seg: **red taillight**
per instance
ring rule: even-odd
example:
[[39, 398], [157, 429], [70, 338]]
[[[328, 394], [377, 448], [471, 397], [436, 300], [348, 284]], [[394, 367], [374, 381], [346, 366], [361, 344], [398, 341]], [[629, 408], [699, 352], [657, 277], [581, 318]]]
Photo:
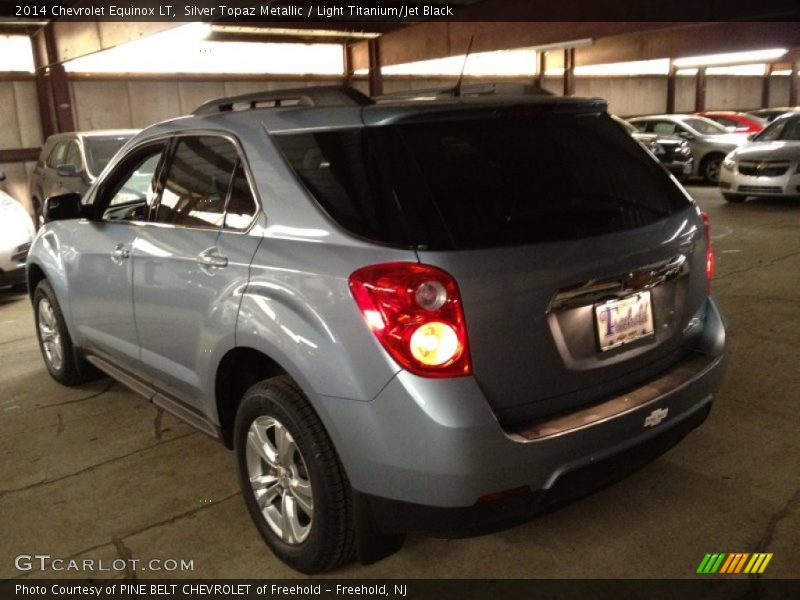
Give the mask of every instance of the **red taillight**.
[[351, 292], [368, 326], [391, 356], [404, 368], [415, 374], [430, 377], [446, 377], [467, 375], [472, 372], [464, 318], [459, 291], [455, 280], [447, 273], [435, 267], [416, 263], [396, 262], [365, 267], [354, 272], [349, 279]]
[[711, 282], [713, 278], [715, 265], [713, 252], [711, 243], [710, 228], [710, 219], [708, 213], [704, 212], [700, 212], [704, 224], [706, 247], [706, 272], [708, 284], [708, 292], [711, 293]]

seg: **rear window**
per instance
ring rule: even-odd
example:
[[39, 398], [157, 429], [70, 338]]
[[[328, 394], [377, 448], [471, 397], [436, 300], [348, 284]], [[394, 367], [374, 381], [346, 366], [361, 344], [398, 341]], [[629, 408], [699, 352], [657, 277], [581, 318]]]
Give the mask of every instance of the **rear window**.
[[604, 113], [581, 116], [509, 116], [431, 121], [330, 132], [280, 135], [274, 137], [294, 170], [325, 211], [339, 224], [357, 235], [381, 242], [419, 246], [429, 249], [473, 249], [585, 238], [647, 225], [686, 207], [689, 201], [663, 170], [623, 129]]
[[95, 176], [99, 175], [104, 169], [117, 152], [128, 140], [131, 136], [113, 136], [105, 137], [93, 136], [85, 138], [85, 152], [87, 161], [87, 165], [91, 174]]

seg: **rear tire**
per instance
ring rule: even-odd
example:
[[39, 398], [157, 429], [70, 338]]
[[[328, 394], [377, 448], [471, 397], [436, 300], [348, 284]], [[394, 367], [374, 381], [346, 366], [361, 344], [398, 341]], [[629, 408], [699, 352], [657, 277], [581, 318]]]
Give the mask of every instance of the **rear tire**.
[[707, 183], [713, 184], [717, 184], [719, 181], [721, 167], [724, 156], [721, 154], [712, 154], [705, 157], [701, 163], [700, 174]]
[[726, 193], [722, 193], [723, 197], [727, 202], [732, 203], [741, 203], [745, 201], [746, 197], [745, 195], [740, 194]]
[[287, 375], [261, 381], [246, 392], [238, 408], [234, 428], [234, 445], [239, 476], [245, 502], [251, 517], [266, 543], [277, 557], [292, 568], [307, 574], [315, 574], [333, 569], [353, 559], [355, 550], [355, 524], [349, 482], [333, 446], [319, 418], [292, 380]]
[[39, 344], [45, 364], [51, 376], [58, 382], [64, 385], [73, 386], [101, 377], [103, 375], [83, 358], [77, 351], [72, 342], [59, 304], [52, 288], [47, 280], [42, 280], [36, 287], [33, 297], [34, 316]]

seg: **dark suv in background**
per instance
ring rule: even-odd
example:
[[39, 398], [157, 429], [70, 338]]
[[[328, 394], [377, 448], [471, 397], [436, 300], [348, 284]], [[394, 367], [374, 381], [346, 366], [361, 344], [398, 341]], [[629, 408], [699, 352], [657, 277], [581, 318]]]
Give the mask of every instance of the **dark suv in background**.
[[77, 132], [58, 134], [49, 137], [43, 147], [30, 181], [30, 190], [37, 228], [43, 224], [43, 205], [45, 200], [52, 196], [72, 192], [84, 194], [115, 154], [139, 130], [99, 130], [87, 132]]

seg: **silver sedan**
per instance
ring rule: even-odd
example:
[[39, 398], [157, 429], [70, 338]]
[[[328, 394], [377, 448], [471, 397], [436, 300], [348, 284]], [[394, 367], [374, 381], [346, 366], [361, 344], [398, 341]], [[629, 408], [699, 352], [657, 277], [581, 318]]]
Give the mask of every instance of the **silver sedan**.
[[748, 197], [800, 197], [800, 113], [785, 115], [775, 120], [763, 131], [755, 136], [750, 143], [731, 152], [724, 160], [720, 178], [720, 187], [725, 199], [730, 202], [742, 202]]

